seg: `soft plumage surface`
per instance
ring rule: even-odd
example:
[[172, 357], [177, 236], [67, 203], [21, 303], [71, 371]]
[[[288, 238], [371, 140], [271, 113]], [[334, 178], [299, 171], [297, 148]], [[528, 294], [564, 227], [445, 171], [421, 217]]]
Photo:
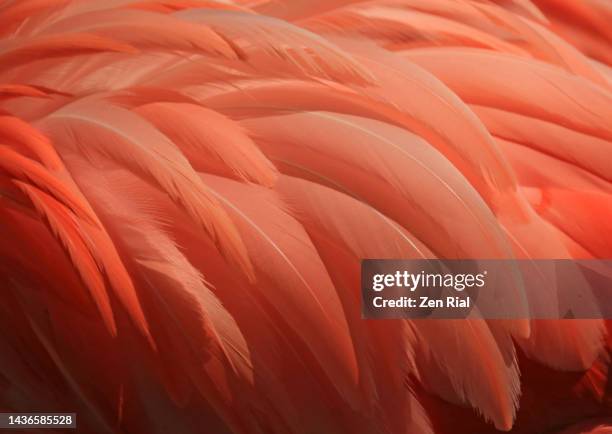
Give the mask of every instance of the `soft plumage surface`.
[[611, 258], [612, 249], [612, 3], [606, 0], [5, 0], [0, 2], [0, 349], [0, 411], [76, 411], [81, 433], [358, 434], [612, 433], [609, 381], [610, 324], [604, 320], [515, 321], [368, 321], [361, 319], [359, 284], [361, 258]]

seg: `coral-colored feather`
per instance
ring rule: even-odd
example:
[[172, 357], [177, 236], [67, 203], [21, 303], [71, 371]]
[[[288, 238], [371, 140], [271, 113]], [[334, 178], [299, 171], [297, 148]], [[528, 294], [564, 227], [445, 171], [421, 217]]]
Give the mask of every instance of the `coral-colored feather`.
[[[79, 433], [378, 434], [611, 433], [610, 320], [485, 320], [476, 309], [468, 320], [362, 320], [359, 263], [366, 258], [606, 259], [612, 256], [612, 4], [602, 0], [0, 0], [0, 411], [77, 411]], [[533, 305], [554, 309], [560, 296], [545, 279], [537, 294], [516, 290], [514, 308], [524, 313]]]

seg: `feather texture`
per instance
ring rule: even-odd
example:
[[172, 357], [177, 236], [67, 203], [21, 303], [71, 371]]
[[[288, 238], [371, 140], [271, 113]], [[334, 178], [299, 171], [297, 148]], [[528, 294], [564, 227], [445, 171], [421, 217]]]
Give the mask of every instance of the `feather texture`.
[[466, 320], [363, 320], [360, 264], [363, 259], [522, 259], [538, 267], [537, 259], [609, 259], [612, 207], [612, 106], [611, 5], [604, 1], [516, 0], [0, 0], [0, 278], [0, 408], [13, 412], [78, 411], [78, 433], [381, 434], [606, 433], [610, 428], [610, 320], [530, 320], [527, 313], [537, 309], [554, 312], [562, 295], [544, 268], [539, 292], [524, 292], [519, 282], [509, 282], [509, 307], [522, 315], [521, 319], [485, 320], [476, 308]]

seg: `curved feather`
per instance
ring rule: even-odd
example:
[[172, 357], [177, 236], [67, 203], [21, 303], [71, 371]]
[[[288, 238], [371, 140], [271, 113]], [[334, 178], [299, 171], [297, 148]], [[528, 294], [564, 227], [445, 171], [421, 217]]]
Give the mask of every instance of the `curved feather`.
[[241, 54], [241, 58], [247, 61], [251, 66], [259, 71], [284, 71], [310, 76], [333, 79], [341, 82], [345, 81], [361, 84], [369, 84], [372, 80], [371, 74], [356, 61], [350, 55], [316, 34], [273, 18], [259, 15], [220, 11], [189, 10], [180, 12], [174, 15], [183, 19], [211, 26], [228, 40]]
[[153, 103], [138, 107], [135, 111], [153, 124], [172, 141], [176, 143], [196, 170], [247, 180], [268, 186], [272, 185], [276, 177], [276, 170], [272, 164], [261, 152], [239, 125], [230, 119], [214, 111], [193, 104], [179, 103]]
[[[354, 318], [350, 325], [360, 337], [358, 342], [367, 349], [380, 347], [381, 359], [370, 361], [378, 386], [393, 389], [393, 383], [398, 381], [383, 363], [385, 357], [406, 365], [406, 370], [418, 376], [432, 390], [446, 398], [472, 404], [494, 421], [498, 427], [509, 428], [513, 420], [519, 391], [518, 369], [513, 355], [508, 363], [503, 355], [507, 352], [513, 353], [512, 342], [507, 340], [502, 352], [487, 323], [481, 320], [457, 321], [412, 321], [410, 326], [414, 333], [414, 342], [405, 342], [406, 348], [398, 348], [397, 335], [401, 329], [401, 321], [389, 325], [361, 324], [360, 319]], [[338, 287], [342, 290], [353, 274], [355, 280], [359, 280], [359, 271], [357, 267], [351, 271], [343, 267], [340, 253], [344, 245], [355, 257], [398, 258], [413, 258], [434, 257], [424, 246], [396, 223], [391, 221], [374, 209], [339, 192], [302, 180], [287, 177], [283, 177], [279, 183], [279, 189], [294, 208], [316, 244], [320, 254], [325, 260]], [[381, 406], [392, 413], [397, 404], [386, 400], [397, 399], [400, 392], [395, 391], [392, 398], [387, 396], [384, 389], [379, 391], [382, 401]], [[474, 345], [474, 351], [463, 352], [449, 349], [453, 345], [461, 346]], [[345, 296], [346, 310], [349, 317], [351, 308], [358, 311], [360, 307], [349, 303], [350, 297]], [[461, 369], [456, 369], [458, 353], [465, 354]], [[487, 377], [484, 382], [481, 372], [486, 372]], [[432, 368], [432, 363], [439, 367], [439, 371]], [[436, 379], [436, 375], [447, 380]], [[370, 336], [376, 340], [367, 341]]]
[[[252, 133], [266, 155], [279, 165], [288, 162], [287, 166], [304, 167], [301, 177], [308, 177], [310, 171], [320, 178], [319, 182], [339, 189], [370, 204], [411, 231], [438, 255], [446, 257], [498, 257], [510, 254], [488, 208], [461, 175], [438, 152], [417, 136], [393, 126], [368, 119], [321, 112], [312, 112], [273, 117], [265, 117], [241, 121]], [[463, 235], [456, 233], [451, 245], [445, 234], [450, 233], [462, 215]], [[304, 130], [313, 131], [307, 138], [299, 133]], [[445, 214], [434, 211], [441, 206], [445, 207]], [[452, 221], [445, 218], [446, 212], [453, 215]]]
[[[307, 236], [296, 221], [292, 219], [270, 193], [260, 187], [243, 185], [207, 174], [203, 179], [212, 187], [238, 226], [248, 248], [252, 255], [258, 281], [261, 286], [259, 296], [276, 306], [274, 310], [280, 315], [290, 328], [302, 338], [340, 394], [351, 404], [356, 372], [354, 353], [344, 317], [337, 314], [342, 308], [329, 278]], [[326, 341], [318, 338], [323, 334], [327, 336]], [[258, 200], [252, 201], [255, 194]], [[263, 289], [264, 283], [269, 289]], [[268, 204], [264, 209], [261, 204]]]
[[79, 196], [50, 172], [44, 168], [41, 164], [23, 156], [5, 145], [0, 145], [0, 168], [12, 178], [29, 183], [41, 190], [48, 193], [71, 210], [77, 216], [84, 219], [89, 222], [95, 222], [95, 218], [88, 207]]
[[250, 275], [251, 266], [242, 241], [236, 229], [205, 184], [201, 181], [187, 160], [169, 139], [136, 114], [109, 104], [82, 101], [62, 108], [46, 117], [41, 123], [54, 139], [65, 147], [67, 152], [81, 151], [86, 153], [97, 152], [118, 162], [144, 177], [154, 180], [163, 189], [193, 217], [194, 221], [201, 225], [218, 244], [228, 257], [240, 266], [244, 272]]
[[17, 38], [0, 46], [0, 72], [29, 62], [33, 62], [42, 57], [62, 57], [107, 52], [132, 53], [137, 51], [130, 45], [121, 42], [115, 39], [84, 32], [72, 32], [68, 33], [47, 35], [32, 39], [21, 39]]
[[[135, 269], [133, 274], [149, 315], [156, 319], [152, 332], [162, 359], [162, 352], [169, 352], [173, 358], [163, 360], [168, 373], [184, 368], [190, 380], [220, 412], [232, 400], [232, 393], [228, 388], [228, 375], [234, 372], [240, 381], [253, 382], [253, 370], [247, 345], [233, 318], [219, 302], [198, 270], [192, 266], [158, 222], [154, 214], [149, 211], [151, 198], [147, 200], [138, 199], [143, 191], [128, 172], [105, 174], [82, 162], [72, 161], [70, 166], [77, 174], [85, 193], [99, 211], [102, 220], [113, 235], [113, 240], [119, 249], [128, 255], [130, 262]], [[174, 397], [180, 402], [186, 402], [182, 391], [186, 386], [179, 373], [173, 373], [166, 382]]]
[[487, 127], [492, 134], [502, 139], [521, 144], [557, 158], [562, 161], [572, 164], [608, 181], [612, 181], [612, 174], [609, 162], [612, 157], [612, 141], [603, 139], [589, 134], [582, 133], [571, 128], [518, 113], [491, 107], [486, 107], [474, 105], [473, 109]]
[[0, 84], [0, 99], [5, 99], [18, 97], [23, 96], [38, 97], [43, 98], [47, 96], [47, 93], [35, 87], [31, 86], [16, 84]]
[[[529, 62], [507, 55], [462, 49], [451, 50], [439, 49], [434, 52], [426, 50], [413, 51], [406, 55], [410, 59], [436, 75], [468, 103], [497, 108], [558, 124], [586, 134], [612, 141], [612, 128], [606, 120], [612, 117], [612, 95], [607, 90], [587, 81], [546, 64], [533, 61]], [[480, 65], [476, 72], [472, 66], [476, 62]], [[494, 73], [498, 69], [503, 70], [503, 74]]]
[[15, 144], [20, 148], [30, 152], [37, 156], [41, 163], [51, 170], [59, 170], [63, 165], [50, 140], [26, 122], [18, 118], [10, 116], [0, 116], [0, 141]]
[[366, 3], [359, 4], [354, 7], [347, 7], [306, 20], [303, 24], [308, 28], [319, 33], [336, 33], [342, 35], [361, 35], [376, 40], [390, 50], [397, 50], [426, 45], [443, 45], [470, 46], [520, 54], [526, 53], [522, 49], [494, 36], [456, 21], [404, 7], [391, 7]]
[[84, 239], [84, 235], [80, 230], [76, 221], [57, 201], [42, 191], [16, 180], [17, 185], [24, 191], [38, 211], [44, 216], [55, 235], [59, 238], [90, 292], [94, 301], [107, 328], [113, 336], [117, 334], [117, 329], [108, 295], [105, 288], [104, 279]]
[[[75, 33], [90, 33], [101, 38], [107, 37], [139, 49], [165, 49], [201, 52], [235, 59], [236, 54], [231, 46], [213, 30], [204, 25], [198, 25], [166, 15], [156, 14], [144, 11], [111, 9], [88, 12], [67, 17], [52, 23], [47, 26], [39, 26], [36, 31], [38, 37], [51, 37], [56, 34], [68, 32]], [[167, 32], [167, 28], [172, 28], [173, 32]]]

